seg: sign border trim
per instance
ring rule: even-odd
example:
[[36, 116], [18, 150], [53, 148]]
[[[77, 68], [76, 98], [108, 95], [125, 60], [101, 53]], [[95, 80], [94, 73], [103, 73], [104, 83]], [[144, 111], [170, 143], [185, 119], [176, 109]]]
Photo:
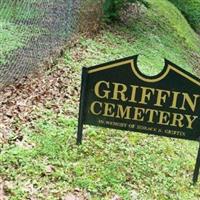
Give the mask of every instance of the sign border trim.
[[119, 60], [114, 61], [119, 63], [106, 63], [109, 65], [103, 66], [102, 65], [91, 67], [94, 69], [89, 69], [88, 72], [90, 74], [105, 70], [121, 66], [121, 65], [130, 64], [133, 72], [140, 80], [151, 83], [158, 82], [165, 78], [169, 73], [171, 70], [174, 71], [182, 76], [188, 80], [194, 83], [199, 86], [200, 86], [200, 81], [196, 80], [197, 77], [193, 78], [186, 73], [188, 72], [178, 67], [173, 63], [172, 63], [166, 59], [165, 60], [165, 65], [162, 71], [158, 74], [154, 76], [147, 76], [141, 73], [137, 65], [137, 61], [138, 55], [136, 56], [130, 57], [123, 59], [120, 63]]

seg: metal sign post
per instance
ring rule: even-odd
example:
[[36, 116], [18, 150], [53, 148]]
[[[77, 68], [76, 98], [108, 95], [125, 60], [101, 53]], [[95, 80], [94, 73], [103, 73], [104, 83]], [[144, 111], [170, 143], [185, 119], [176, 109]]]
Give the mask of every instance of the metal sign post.
[[199, 141], [199, 148], [197, 157], [196, 162], [194, 173], [193, 178], [193, 184], [196, 184], [198, 180], [200, 169], [200, 138]]
[[86, 95], [85, 92], [87, 80], [87, 68], [85, 67], [83, 67], [82, 70], [81, 87], [80, 98], [79, 113], [78, 128], [77, 139], [77, 143], [79, 146], [82, 142], [83, 128], [84, 112], [84, 107]]

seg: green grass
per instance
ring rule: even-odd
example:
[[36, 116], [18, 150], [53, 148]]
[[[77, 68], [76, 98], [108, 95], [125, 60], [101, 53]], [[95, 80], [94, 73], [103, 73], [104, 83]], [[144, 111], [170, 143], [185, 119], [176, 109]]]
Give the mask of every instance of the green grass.
[[[68, 192], [73, 191], [77, 188], [82, 192], [86, 192], [91, 200], [109, 200], [116, 195], [120, 196], [123, 200], [131, 200], [132, 193], [137, 193], [139, 200], [200, 200], [200, 182], [194, 187], [191, 182], [198, 146], [198, 143], [179, 140], [149, 136], [143, 134], [118, 131], [92, 127], [85, 127], [83, 146], [76, 146], [77, 118], [55, 113], [51, 110], [38, 109], [34, 112], [40, 113], [40, 118], [24, 125], [16, 120], [22, 131], [23, 141], [16, 141], [14, 132], [9, 139], [9, 144], [3, 144], [0, 153], [0, 177], [6, 181], [6, 195], [12, 200], [23, 200], [32, 198], [39, 199], [55, 200], [62, 199]], [[199, 39], [175, 6], [167, 1], [161, 0], [149, 0], [150, 6], [145, 15], [133, 23], [129, 28], [125, 27], [113, 26], [111, 31], [106, 29], [93, 39], [81, 36], [76, 45], [66, 51], [64, 59], [66, 66], [76, 70], [79, 75], [82, 66], [90, 66], [115, 59], [140, 53], [139, 64], [142, 72], [150, 75], [155, 74], [162, 70], [164, 64], [162, 59], [165, 57], [189, 71], [194, 67], [190, 59], [193, 51], [199, 54]], [[61, 110], [77, 108], [77, 104], [67, 106]], [[75, 85], [80, 84], [74, 81]]]
[[[133, 20], [129, 28], [119, 26], [117, 27], [113, 27], [113, 32], [105, 31], [103, 32], [102, 36], [98, 36], [95, 40], [82, 38], [80, 41], [80, 46], [73, 52], [68, 51], [66, 54], [67, 63], [79, 69], [83, 66], [93, 65], [115, 59], [133, 55], [140, 54], [138, 66], [142, 72], [149, 75], [153, 75], [158, 73], [163, 69], [164, 63], [164, 58], [168, 59], [188, 71], [192, 72], [194, 67], [194, 59], [192, 55], [195, 53], [200, 56], [200, 38], [189, 25], [178, 9], [171, 3], [165, 0], [152, 0], [148, 2], [150, 7], [145, 14], [136, 20]], [[73, 64], [73, 60], [78, 60], [79, 62]]]
[[12, 23], [0, 21], [0, 40], [1, 44], [0, 49], [0, 65], [3, 64], [5, 64], [8, 60], [6, 59], [6, 55], [7, 56], [13, 51], [24, 46], [27, 42], [29, 38], [30, 38], [34, 35], [35, 36], [39, 34], [39, 30], [36, 28], [31, 26], [29, 27], [22, 26], [18, 26]]
[[41, 16], [39, 9], [35, 9], [32, 5], [34, 3], [40, 2], [38, 1], [40, 0], [22, 1], [16, 1], [14, 4], [11, 0], [11, 2], [6, 2], [8, 1], [3, 0], [0, 9], [0, 20], [9, 21], [18, 21], [22, 20], [35, 19], [35, 20]]
[[200, 33], [200, 1], [198, 0], [169, 0], [176, 5], [178, 9], [179, 8], [184, 15], [187, 19], [191, 25], [196, 31]]
[[0, 8], [0, 44], [1, 42], [0, 49], [0, 65], [5, 63], [9, 60], [5, 58], [15, 50], [24, 46], [27, 42], [32, 36], [38, 36], [39, 32], [44, 31], [42, 30], [39, 31], [38, 27], [32, 25], [26, 26], [22, 24], [18, 24], [18, 22], [25, 20], [37, 20], [38, 17], [40, 17], [40, 12], [37, 10], [30, 7], [31, 3], [32, 2], [25, 2], [23, 5], [20, 1], [15, 4], [9, 4], [11, 3], [5, 1]]
[[[55, 200], [60, 199], [68, 193], [76, 188], [82, 192], [87, 192], [91, 200], [110, 200], [113, 196], [117, 195], [126, 200], [131, 200], [132, 193], [136, 193], [139, 200], [196, 200], [200, 199], [200, 185], [192, 186], [191, 180], [198, 148], [198, 144], [194, 142], [149, 136], [138, 133], [134, 133], [90, 127], [86, 127], [84, 131], [84, 140], [82, 146], [76, 146], [77, 119], [73, 117], [60, 114], [58, 115], [51, 110], [40, 110], [35, 111], [40, 113], [40, 119], [31, 122], [30, 126], [19, 124], [22, 129], [21, 133], [24, 137], [22, 142], [15, 142], [15, 134], [11, 135], [9, 141], [9, 145], [3, 145], [2, 151], [0, 157], [0, 176], [7, 181], [8, 186], [6, 194], [12, 200], [24, 200], [30, 198], [31, 195], [38, 199], [44, 199]], [[123, 29], [116, 34], [105, 30], [101, 35], [92, 40], [84, 37], [80, 37], [80, 42], [76, 44], [73, 49], [66, 51], [65, 60], [66, 65], [76, 70], [78, 74], [82, 65], [91, 65], [107, 61], [114, 58], [126, 56], [128, 53], [133, 54], [135, 50], [133, 49], [134, 41], [132, 38], [132, 33], [126, 29], [124, 33]], [[72, 105], [66, 105], [65, 111], [72, 109]]]
[[162, 69], [163, 64], [161, 62], [164, 57], [170, 60], [185, 69], [191, 71], [192, 67], [192, 53], [200, 54], [200, 41], [199, 36], [195, 33], [181, 14], [175, 6], [169, 2], [165, 0], [148, 0], [150, 8], [147, 11], [145, 15], [136, 21], [133, 21], [132, 29], [133, 31], [133, 37], [136, 36], [136, 41], [133, 46], [137, 52], [142, 54], [144, 57], [144, 62], [145, 66], [150, 66], [154, 68], [158, 67], [158, 71]]
[[13, 200], [29, 199], [32, 191], [28, 190], [33, 187], [32, 192], [36, 199], [59, 199], [65, 196], [69, 192], [77, 188], [90, 194], [90, 199], [99, 200], [110, 200], [115, 194], [121, 197], [125, 200], [131, 200], [131, 195], [133, 192], [138, 194], [138, 199], [145, 200], [170, 200], [190, 200], [198, 200], [200, 197], [199, 183], [195, 188], [191, 183], [192, 174], [197, 150], [197, 143], [142, 135], [137, 133], [131, 133], [112, 130], [93, 128], [85, 128], [83, 146], [75, 146], [76, 140], [75, 135], [77, 128], [77, 123], [76, 119], [70, 119], [63, 115], [58, 116], [48, 112], [48, 116], [45, 112], [42, 118], [33, 123], [34, 128], [25, 127], [24, 132], [25, 136], [23, 142], [9, 146], [5, 146], [1, 153], [0, 160], [1, 164], [0, 169], [0, 176], [6, 179], [10, 185], [7, 189], [7, 195]]

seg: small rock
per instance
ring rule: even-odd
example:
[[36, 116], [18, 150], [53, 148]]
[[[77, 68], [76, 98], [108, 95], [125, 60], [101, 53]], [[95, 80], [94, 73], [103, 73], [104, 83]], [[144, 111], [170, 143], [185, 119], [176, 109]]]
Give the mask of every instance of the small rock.
[[122, 200], [121, 197], [120, 197], [117, 195], [116, 195], [111, 199], [114, 200]]
[[78, 198], [76, 198], [76, 196], [74, 194], [70, 193], [66, 195], [62, 200], [78, 200]]
[[137, 200], [138, 198], [138, 193], [134, 190], [132, 190], [131, 195], [131, 200]]

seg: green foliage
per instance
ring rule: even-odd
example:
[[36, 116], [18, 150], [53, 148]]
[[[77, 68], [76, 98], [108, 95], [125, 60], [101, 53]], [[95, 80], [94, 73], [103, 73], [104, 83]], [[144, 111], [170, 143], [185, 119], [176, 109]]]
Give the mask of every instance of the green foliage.
[[171, 1], [174, 5], [178, 6], [177, 7], [183, 14], [187, 19], [193, 28], [198, 32], [200, 32], [200, 1], [198, 0], [168, 0]]
[[111, 20], [112, 21], [117, 19], [118, 15], [118, 11], [124, 3], [124, 0], [106, 0], [103, 7], [104, 13], [104, 15], [107, 20]]
[[26, 127], [23, 131], [24, 133], [24, 140], [13, 145], [2, 149], [0, 156], [0, 176], [10, 184], [7, 189], [6, 195], [11, 199], [18, 199], [22, 200], [29, 199], [34, 196], [37, 199], [45, 199], [48, 193], [48, 199], [62, 199], [69, 192], [77, 188], [81, 191], [87, 191], [91, 200], [105, 200], [112, 199], [115, 194], [126, 200], [131, 200], [133, 193], [137, 194], [139, 200], [179, 199], [184, 200], [192, 199], [197, 200], [200, 196], [199, 183], [195, 188], [190, 184], [197, 151], [198, 143], [148, 136], [136, 133], [131, 133], [113, 130], [94, 128], [87, 128], [84, 132], [84, 141], [82, 146], [77, 146], [75, 135], [77, 128], [77, 120], [73, 118], [67, 118], [62, 114], [57, 115], [53, 113], [46, 115], [46, 110], [40, 120], [32, 122], [31, 128]]
[[[200, 40], [198, 36], [188, 24], [177, 8], [167, 0], [148, 0], [149, 7], [145, 14], [136, 20], [133, 20], [132, 24], [127, 28], [119, 26], [112, 27], [113, 32], [105, 31], [95, 39], [90, 39], [80, 38], [80, 44], [76, 48], [66, 52], [66, 64], [74, 67], [79, 70], [83, 66], [94, 65], [116, 59], [137, 54], [140, 54], [138, 64], [142, 72], [149, 75], [154, 75], [158, 73], [163, 69], [164, 63], [164, 58], [166, 58], [185, 69], [191, 72], [196, 66], [192, 61], [191, 56], [192, 58], [193, 52], [200, 56]], [[81, 58], [78, 58], [78, 62], [73, 62], [77, 60], [77, 51]]]
[[40, 14], [39, 9], [34, 9], [30, 6], [28, 7], [29, 4], [33, 3], [37, 0], [32, 0], [32, 2], [30, 2], [16, 1], [13, 3], [6, 2], [5, 0], [4, 0], [5, 2], [1, 3], [5, 6], [0, 7], [0, 20], [8, 21], [15, 20], [20, 20], [35, 19], [40, 17], [41, 16], [41, 12]]
[[[36, 26], [32, 25], [24, 26], [26, 25], [17, 24], [17, 22], [21, 20], [25, 20], [34, 18], [35, 19], [39, 17], [40, 17], [40, 13], [36, 10], [32, 9], [25, 9], [19, 0], [14, 3], [10, 4], [4, 0], [5, 2], [2, 4], [5, 6], [0, 7], [0, 60], [0, 65], [5, 63], [7, 62], [6, 57], [13, 51], [24, 46], [26, 44], [27, 40], [33, 36], [37, 36], [40, 34], [41, 30], [39, 30]], [[32, 2], [33, 2], [37, 0], [32, 0]]]
[[132, 33], [133, 37], [136, 37], [135, 42], [133, 48], [137, 49], [138, 53], [142, 54], [146, 62], [146, 66], [154, 68], [160, 64], [153, 63], [152, 58], [155, 60], [162, 60], [162, 58], [166, 58], [181, 66], [185, 69], [191, 71], [194, 67], [191, 58], [194, 52], [199, 55], [200, 53], [200, 41], [199, 37], [193, 30], [177, 8], [167, 0], [148, 0], [149, 6], [147, 10], [145, 15], [136, 20], [132, 22]]
[[1, 42], [0, 51], [0, 65], [3, 64], [5, 64], [7, 62], [6, 57], [12, 51], [22, 47], [26, 44], [27, 40], [33, 36], [36, 36], [40, 34], [40, 33], [39, 29], [33, 26], [28, 26], [30, 27], [24, 26], [18, 26], [13, 23], [11, 23], [3, 21], [2, 22], [0, 18], [0, 44]]
[[[193, 142], [156, 137], [133, 133], [90, 127], [84, 127], [84, 141], [82, 146], [75, 146], [76, 140], [75, 136], [77, 129], [77, 119], [66, 115], [56, 114], [52, 111], [39, 109], [36, 113], [41, 112], [41, 116], [37, 121], [31, 121], [29, 128], [28, 123], [21, 125], [23, 141], [15, 141], [11, 138], [9, 139], [10, 145], [1, 145], [0, 160], [0, 177], [6, 181], [6, 195], [10, 200], [41, 199], [52, 200], [63, 199], [66, 194], [76, 188], [81, 191], [86, 191], [89, 195], [91, 200], [105, 200], [112, 199], [116, 194], [125, 200], [133, 199], [133, 193], [138, 194], [138, 200], [198, 200], [200, 196], [200, 183], [193, 187], [191, 181], [198, 144]], [[142, 72], [151, 75], [158, 73], [163, 69], [163, 58], [165, 57], [189, 71], [194, 67], [191, 61], [192, 52], [199, 54], [199, 39], [178, 10], [168, 0], [148, 0], [149, 4], [146, 14], [136, 21], [129, 28], [114, 26], [111, 31], [105, 30], [94, 39], [81, 37], [79, 42], [66, 52], [64, 60], [66, 65], [59, 66], [65, 66], [75, 68], [78, 75], [82, 66], [89, 66], [130, 55], [139, 54], [139, 65]], [[6, 28], [2, 29], [5, 35], [9, 35], [6, 30], [12, 33], [18, 29], [9, 23]], [[22, 44], [15, 38], [10, 37], [12, 45], [18, 42], [17, 46]], [[68, 108], [72, 109], [71, 103]]]
[[123, 9], [123, 5], [124, 7], [128, 2], [133, 3], [138, 2], [146, 4], [147, 3], [143, 0], [105, 0], [103, 7], [104, 15], [105, 18], [107, 22], [118, 20], [119, 18], [119, 12], [122, 7]]

